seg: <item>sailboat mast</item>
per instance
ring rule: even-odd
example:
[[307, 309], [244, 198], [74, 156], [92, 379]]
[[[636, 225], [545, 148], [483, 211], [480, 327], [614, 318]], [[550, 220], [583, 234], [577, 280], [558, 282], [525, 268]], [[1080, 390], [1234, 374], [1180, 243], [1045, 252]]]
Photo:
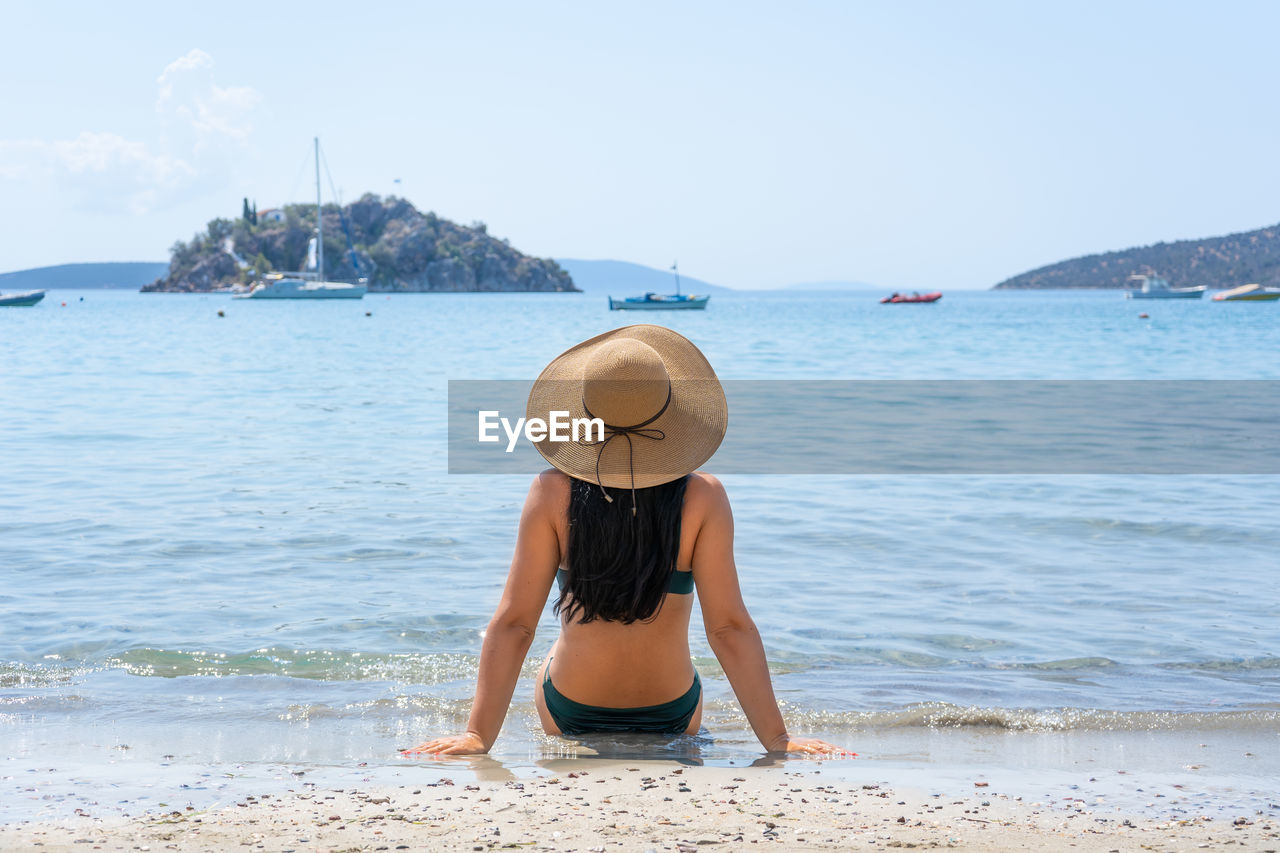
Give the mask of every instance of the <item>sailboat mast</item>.
[[317, 205], [317, 225], [316, 229], [317, 239], [317, 281], [324, 282], [324, 256], [321, 199], [320, 164], [320, 157], [318, 136], [314, 139], [315, 155]]

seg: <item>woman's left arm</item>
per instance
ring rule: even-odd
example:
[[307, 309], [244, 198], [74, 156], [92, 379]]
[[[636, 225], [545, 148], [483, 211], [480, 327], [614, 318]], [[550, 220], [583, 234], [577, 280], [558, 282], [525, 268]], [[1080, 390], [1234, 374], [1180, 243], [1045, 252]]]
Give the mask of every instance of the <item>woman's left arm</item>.
[[560, 559], [559, 540], [555, 526], [555, 513], [558, 508], [553, 472], [543, 472], [532, 484], [521, 515], [514, 556], [501, 601], [485, 632], [481, 650], [476, 691], [466, 732], [458, 735], [436, 738], [404, 752], [455, 755], [487, 753], [496, 740], [505, 719], [522, 666], [531, 644]]

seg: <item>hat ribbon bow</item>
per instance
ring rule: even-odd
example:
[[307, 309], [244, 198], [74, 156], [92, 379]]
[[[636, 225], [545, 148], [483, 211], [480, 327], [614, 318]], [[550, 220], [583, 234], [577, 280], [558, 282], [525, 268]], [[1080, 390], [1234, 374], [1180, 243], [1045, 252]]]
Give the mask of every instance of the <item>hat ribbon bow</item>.
[[[630, 426], [616, 426], [604, 422], [604, 439], [597, 441], [581, 441], [585, 446], [599, 446], [595, 469], [596, 480], [607, 502], [613, 503], [613, 499], [604, 488], [600, 476], [600, 463], [605, 449], [613, 439], [622, 436], [626, 439], [628, 447], [628, 460], [632, 497], [632, 515], [636, 517], [637, 509], [635, 489], [633, 436], [647, 438], [653, 440], [663, 440], [666, 436], [662, 430], [648, 426], [663, 415], [671, 403], [671, 388], [669, 384], [666, 400], [658, 412], [646, 420]], [[591, 419], [598, 419], [590, 410], [583, 399], [583, 410]]]

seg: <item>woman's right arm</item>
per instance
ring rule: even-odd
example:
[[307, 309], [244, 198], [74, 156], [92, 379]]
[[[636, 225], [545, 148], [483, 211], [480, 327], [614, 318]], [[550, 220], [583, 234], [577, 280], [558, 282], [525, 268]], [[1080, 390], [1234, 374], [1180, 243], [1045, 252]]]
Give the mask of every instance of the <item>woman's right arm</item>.
[[692, 567], [709, 643], [728, 679], [757, 737], [767, 751], [853, 755], [842, 749], [816, 739], [794, 738], [788, 733], [774, 695], [763, 643], [742, 599], [733, 553], [733, 518], [727, 495], [721, 483], [709, 474], [694, 474], [700, 481], [698, 489], [702, 520], [693, 549]]

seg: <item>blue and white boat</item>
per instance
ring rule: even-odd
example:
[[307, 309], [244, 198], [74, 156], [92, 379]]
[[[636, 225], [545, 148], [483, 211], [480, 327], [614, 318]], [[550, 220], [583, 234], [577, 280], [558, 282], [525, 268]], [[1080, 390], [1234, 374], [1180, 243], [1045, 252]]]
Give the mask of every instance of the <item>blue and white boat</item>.
[[650, 292], [643, 296], [620, 299], [609, 298], [610, 310], [665, 310], [688, 309], [705, 309], [709, 296], [682, 295], [678, 294], [664, 295]]
[[710, 296], [684, 295], [680, 294], [680, 282], [678, 272], [678, 264], [673, 263], [672, 269], [675, 278], [676, 294], [660, 294], [649, 292], [642, 296], [617, 299], [609, 297], [609, 310], [660, 310], [705, 309]]
[[6, 294], [0, 292], [0, 307], [11, 307], [34, 306], [44, 298], [46, 291], [41, 290], [27, 292]]

